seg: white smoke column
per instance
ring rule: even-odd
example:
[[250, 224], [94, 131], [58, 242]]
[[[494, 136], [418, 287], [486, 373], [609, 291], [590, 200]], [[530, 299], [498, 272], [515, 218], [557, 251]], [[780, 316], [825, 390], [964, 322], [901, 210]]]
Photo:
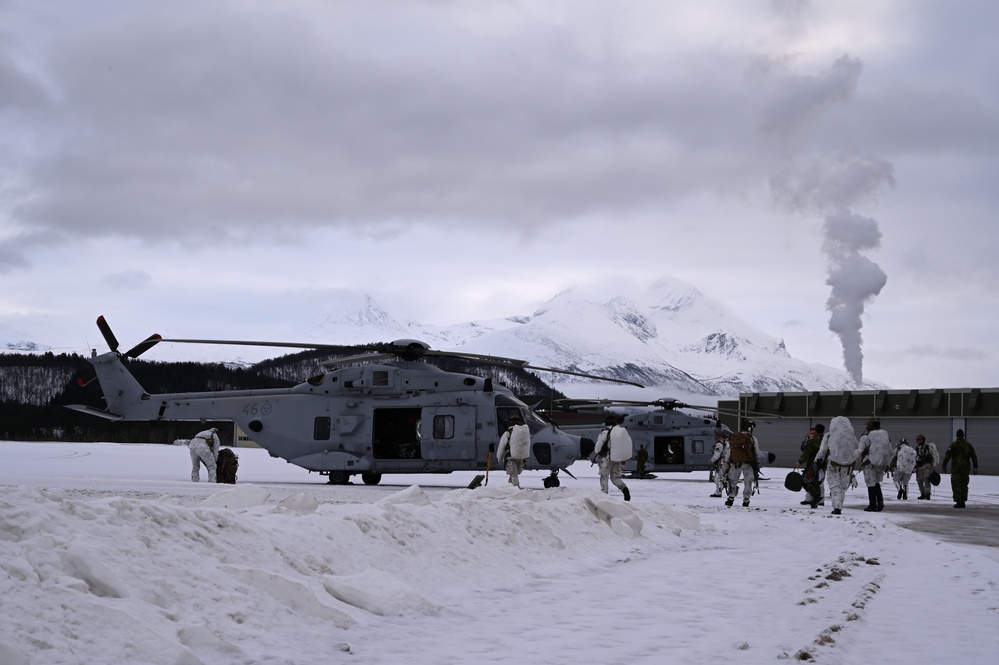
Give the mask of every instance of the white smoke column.
[[[774, 204], [793, 213], [824, 216], [824, 249], [829, 265], [827, 283], [832, 289], [826, 306], [830, 312], [829, 329], [839, 336], [843, 349], [845, 368], [859, 388], [863, 384], [861, 332], [865, 308], [887, 283], [886, 273], [862, 253], [879, 247], [881, 235], [876, 221], [853, 213], [854, 207], [873, 199], [882, 187], [895, 185], [891, 162], [875, 155], [845, 152], [834, 156], [813, 148], [830, 142], [819, 130], [823, 116], [834, 112], [835, 107], [850, 104], [863, 69], [861, 61], [845, 54], [833, 61], [828, 69], [809, 76], [786, 73], [778, 66], [758, 66], [767, 87], [760, 117], [760, 131], [768, 137], [776, 137], [787, 165], [770, 179]], [[842, 137], [842, 143], [850, 144], [848, 137]]]
[[826, 283], [832, 288], [826, 307], [830, 312], [829, 329], [839, 336], [843, 349], [844, 365], [858, 387], [862, 385], [862, 318], [866, 305], [878, 294], [887, 282], [887, 276], [883, 270], [861, 253], [879, 247], [881, 234], [876, 221], [847, 211], [841, 211], [827, 216], [823, 227], [824, 239], [823, 248], [829, 260], [829, 275]]

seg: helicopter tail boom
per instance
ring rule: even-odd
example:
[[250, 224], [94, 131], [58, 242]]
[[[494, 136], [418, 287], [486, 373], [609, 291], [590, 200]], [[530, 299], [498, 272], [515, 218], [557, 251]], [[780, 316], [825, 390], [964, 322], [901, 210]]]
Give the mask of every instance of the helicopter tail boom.
[[80, 405], [67, 405], [67, 408], [111, 420], [134, 419], [141, 417], [139, 412], [148, 410], [150, 396], [123, 364], [119, 355], [115, 351], [90, 358], [108, 407], [103, 411], [90, 406]]

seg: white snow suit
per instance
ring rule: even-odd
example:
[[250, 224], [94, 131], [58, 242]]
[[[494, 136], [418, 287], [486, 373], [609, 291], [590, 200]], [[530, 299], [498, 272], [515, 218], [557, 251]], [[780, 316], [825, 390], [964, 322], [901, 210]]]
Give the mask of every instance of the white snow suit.
[[721, 497], [726, 488], [726, 480], [728, 468], [725, 463], [725, 457], [727, 450], [726, 442], [720, 440], [716, 440], [713, 450], [712, 456], [710, 460], [713, 466], [713, 478], [715, 485], [715, 493], [710, 496], [715, 497]]
[[847, 417], [837, 416], [831, 420], [829, 430], [824, 436], [815, 459], [827, 461], [826, 478], [834, 513], [839, 515], [843, 505], [846, 491], [849, 487], [857, 457], [858, 442], [851, 423]]
[[204, 464], [208, 473], [208, 481], [213, 483], [217, 482], [216, 473], [216, 465], [217, 455], [220, 448], [220, 441], [217, 430], [213, 428], [198, 433], [188, 444], [192, 463], [192, 471], [191, 478], [193, 482], [200, 482], [200, 464]]
[[508, 482], [520, 489], [519, 475], [524, 471], [524, 464], [530, 453], [530, 429], [525, 423], [509, 427], [500, 438], [496, 453], [498, 463], [505, 463], [505, 467], [508, 474]]
[[907, 499], [907, 488], [916, 463], [916, 451], [907, 444], [901, 444], [897, 453], [893, 479], [895, 484], [899, 491], [899, 498], [903, 499]]
[[[882, 429], [878, 429], [869, 432], [861, 437], [859, 443], [860, 450], [858, 455], [857, 462], [862, 465], [866, 485], [870, 487], [878, 485], [883, 479], [885, 470], [890, 463], [892, 455], [892, 449], [888, 432]], [[866, 460], [869, 464], [862, 464]]]
[[624, 495], [626, 500], [630, 500], [630, 493], [625, 483], [621, 480], [623, 473], [623, 464], [633, 456], [633, 443], [629, 433], [625, 428], [619, 425], [612, 425], [601, 432], [598, 436], [596, 443], [596, 451], [601, 451], [609, 440], [609, 453], [600, 458], [600, 487], [602, 492], [609, 493], [608, 481], [620, 489]]

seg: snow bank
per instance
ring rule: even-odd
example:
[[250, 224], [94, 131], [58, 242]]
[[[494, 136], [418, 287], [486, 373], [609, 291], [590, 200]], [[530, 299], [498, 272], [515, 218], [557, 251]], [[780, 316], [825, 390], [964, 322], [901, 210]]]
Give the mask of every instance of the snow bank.
[[[353, 627], [371, 617], [441, 613], [471, 585], [528, 579], [546, 570], [601, 566], [619, 557], [642, 533], [669, 542], [685, 529], [697, 529], [696, 516], [652, 502], [634, 507], [592, 490], [517, 490], [509, 486], [453, 490], [433, 501], [416, 485], [369, 504], [319, 502], [315, 494], [298, 493], [276, 502], [262, 486], [242, 485], [216, 492], [193, 506], [172, 505], [169, 501], [117, 496], [90, 499], [62, 490], [0, 488], [0, 591], [4, 607], [5, 633], [25, 635], [36, 650], [31, 662], [146, 663], [259, 662], [263, 655], [243, 653], [242, 642], [267, 648], [269, 630], [293, 617], [294, 630], [319, 641], [319, 651], [341, 649]], [[0, 640], [3, 663], [29, 662], [8, 640]]]

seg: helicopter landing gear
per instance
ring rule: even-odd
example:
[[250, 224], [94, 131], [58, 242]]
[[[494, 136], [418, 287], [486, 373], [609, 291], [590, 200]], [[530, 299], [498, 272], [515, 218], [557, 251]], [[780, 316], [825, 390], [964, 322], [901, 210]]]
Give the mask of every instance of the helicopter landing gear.
[[364, 484], [369, 485], [376, 485], [380, 482], [382, 475], [381, 473], [371, 472], [365, 472], [361, 474]]
[[552, 470], [551, 475], [543, 479], [543, 484], [545, 488], [556, 488], [560, 486], [560, 480], [558, 477], [558, 470]]
[[328, 484], [339, 485], [344, 485], [348, 484], [350, 475], [347, 472], [340, 470], [329, 471], [328, 478]]

